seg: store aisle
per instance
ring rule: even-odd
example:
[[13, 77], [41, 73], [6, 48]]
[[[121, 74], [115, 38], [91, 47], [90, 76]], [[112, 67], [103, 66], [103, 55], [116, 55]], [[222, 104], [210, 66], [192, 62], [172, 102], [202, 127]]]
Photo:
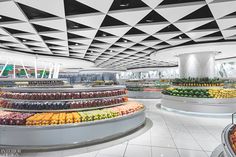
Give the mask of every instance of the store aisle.
[[147, 131], [136, 137], [131, 140], [126, 141], [122, 140], [122, 139], [95, 146], [91, 146], [87, 148], [74, 149], [61, 151], [38, 153], [22, 154], [22, 156], [53, 157], [51, 156], [60, 157], [128, 157], [206, 157], [210, 156], [211, 152], [220, 144], [221, 140], [221, 133], [223, 129], [226, 125], [230, 123], [230, 117], [221, 117], [215, 118], [209, 117], [185, 115], [161, 110], [157, 108], [155, 104], [158, 104], [160, 100], [136, 100], [144, 103], [147, 108], [146, 113], [147, 117], [152, 121], [152, 126]]

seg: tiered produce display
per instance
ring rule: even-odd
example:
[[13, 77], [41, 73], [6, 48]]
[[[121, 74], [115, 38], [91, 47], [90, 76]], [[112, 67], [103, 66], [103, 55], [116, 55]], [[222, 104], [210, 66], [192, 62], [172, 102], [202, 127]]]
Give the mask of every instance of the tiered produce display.
[[229, 139], [231, 147], [235, 154], [236, 156], [236, 128], [234, 125], [234, 129], [233, 127], [232, 131], [230, 131], [229, 135]]
[[0, 112], [0, 125], [54, 125], [83, 122], [99, 120], [113, 118], [124, 115], [132, 113], [138, 111], [143, 108], [143, 105], [136, 103], [132, 102], [128, 102], [127, 91], [126, 89], [113, 89], [115, 90], [89, 91], [72, 92], [65, 90], [65, 92], [50, 92], [46, 93], [42, 92], [32, 92], [28, 93], [23, 91], [22, 92], [4, 91], [0, 92], [0, 106], [2, 110], [6, 110]]
[[69, 93], [71, 92], [53, 93], [30, 93], [4, 92], [0, 93], [0, 98], [2, 98], [2, 100], [0, 100], [0, 107], [4, 108], [13, 109], [36, 110], [54, 110], [71, 109], [75, 109], [95, 107], [108, 106], [121, 103], [128, 101], [128, 99], [126, 95], [126, 90], [113, 90], [111, 91], [88, 92], [77, 92]]
[[235, 114], [236, 113], [232, 114], [232, 123], [226, 126], [222, 132], [221, 136], [222, 148], [223, 148], [220, 152], [216, 147], [216, 150], [212, 153], [219, 154], [224, 154], [224, 157], [235, 157], [236, 155], [236, 131], [235, 118]]
[[0, 87], [54, 87], [58, 86], [56, 87], [61, 87], [65, 85], [65, 84], [63, 80], [53, 79], [7, 79], [1, 78], [0, 81]]
[[0, 94], [0, 129], [1, 135], [0, 146], [21, 146], [25, 149], [37, 149], [40, 145], [40, 149], [53, 147], [59, 148], [67, 146], [88, 144], [106, 139], [111, 139], [111, 137], [118, 137], [136, 129], [142, 126], [145, 122], [144, 106], [140, 103], [128, 101], [127, 92], [124, 86], [112, 86], [110, 87], [100, 87], [78, 88], [2, 88]]
[[126, 84], [128, 91], [161, 91], [161, 90], [169, 87], [170, 85], [170, 80], [128, 80], [127, 79]]
[[181, 79], [175, 79], [172, 83], [172, 87], [167, 88], [162, 91], [163, 96], [161, 102], [161, 107], [168, 110], [174, 110], [180, 112], [184, 112], [202, 114], [231, 114], [236, 110], [236, 105], [234, 105], [236, 102], [236, 88], [226, 88], [224, 85], [224, 80], [220, 80], [219, 78], [183, 78]]
[[39, 125], [37, 126], [44, 125], [57, 125], [64, 124], [77, 123], [107, 119], [113, 118], [133, 113], [142, 109], [143, 109], [143, 105], [133, 102], [128, 102], [122, 106], [118, 106], [99, 110], [86, 111], [76, 112], [60, 112], [38, 113], [24, 113], [16, 112], [0, 111], [0, 125]]
[[200, 98], [236, 98], [236, 89], [223, 89], [217, 88], [207, 89], [203, 89], [185, 88], [168, 88], [164, 90], [161, 92], [165, 95], [169, 95], [183, 97]]
[[161, 98], [161, 91], [166, 88], [170, 86], [170, 81], [168, 80], [129, 80], [125, 82], [127, 83], [126, 84], [128, 92], [128, 96], [131, 98], [135, 98], [152, 99], [157, 99]]
[[188, 86], [199, 87], [203, 87], [220, 86], [224, 86], [224, 81], [219, 79], [220, 78], [213, 78], [215, 79], [207, 78], [180, 78], [182, 79], [177, 78], [173, 80], [172, 83], [175, 86]]

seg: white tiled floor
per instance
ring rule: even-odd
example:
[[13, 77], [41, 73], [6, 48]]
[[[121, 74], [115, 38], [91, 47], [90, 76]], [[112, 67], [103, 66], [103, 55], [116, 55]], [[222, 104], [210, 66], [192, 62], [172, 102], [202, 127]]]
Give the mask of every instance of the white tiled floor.
[[60, 157], [209, 157], [212, 151], [220, 144], [220, 140], [221, 132], [226, 125], [230, 123], [230, 117], [203, 117], [186, 115], [169, 112], [161, 110], [156, 108], [156, 104], [158, 104], [160, 100], [137, 100], [144, 103], [147, 108], [146, 112], [146, 116], [151, 120], [153, 124], [150, 129], [138, 136], [132, 139], [126, 140], [119, 140], [113, 141], [95, 146], [91, 146], [86, 148], [81, 148], [47, 153], [47, 152], [42, 153], [38, 153], [22, 154], [22, 156], [36, 156], [53, 157], [51, 156]]

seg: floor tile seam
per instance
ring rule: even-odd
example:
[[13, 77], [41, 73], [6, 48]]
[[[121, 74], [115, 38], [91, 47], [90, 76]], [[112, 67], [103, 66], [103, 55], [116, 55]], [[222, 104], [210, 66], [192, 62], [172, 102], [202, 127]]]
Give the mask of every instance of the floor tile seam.
[[151, 147], [155, 147], [168, 148], [178, 148], [175, 146], [167, 146], [155, 145], [151, 145]]
[[[183, 126], [188, 132], [191, 135], [194, 140], [200, 147], [202, 149], [202, 151], [204, 151], [203, 147], [200, 145], [200, 143], [196, 140], [196, 138], [192, 135], [191, 131], [190, 132], [188, 128], [185, 127], [184, 125]], [[182, 122], [182, 121], [181, 121]], [[182, 124], [183, 124], [183, 123]]]
[[[177, 146], [171, 133], [170, 130], [169, 126], [168, 126], [164, 117], [166, 116], [162, 114], [164, 113], [161, 113], [161, 114], [163, 117], [164, 122], [167, 128], [172, 139], [174, 144], [176, 147], [177, 148]], [[181, 157], [179, 150], [177, 149], [177, 150], [179, 157]]]
[[150, 147], [156, 148], [160, 148], [173, 149], [179, 149], [176, 147], [171, 147], [159, 146], [152, 146]]
[[202, 130], [204, 130], [210, 134], [214, 139], [218, 141], [218, 140], [215, 135], [210, 132], [206, 127], [206, 126], [201, 125], [201, 123], [197, 122], [200, 127], [204, 129]]
[[[200, 125], [203, 129], [207, 131], [216, 141], [218, 141], [217, 137], [210, 132], [209, 130], [204, 127], [205, 126]], [[222, 131], [223, 131], [223, 130], [222, 129]]]
[[[178, 148], [176, 149], [185, 150], [197, 151], [201, 152], [205, 152], [207, 151], [194, 149], [181, 148]], [[209, 150], [208, 152], [210, 152]]]
[[128, 142], [127, 141], [126, 145], [123, 155], [123, 157], [125, 157], [126, 151], [128, 146]]
[[[151, 139], [152, 141], [151, 136], [151, 129], [150, 127], [150, 132], [149, 137], [150, 135], [149, 140], [150, 138], [150, 143], [152, 146], [152, 142]], [[152, 148], [151, 146], [151, 157], [153, 157]]]
[[207, 152], [211, 152], [212, 154], [212, 151], [204, 151], [207, 156], [209, 157]]
[[180, 150], [193, 151], [203, 152], [207, 157], [209, 157], [206, 151], [198, 150], [188, 149], [180, 148]]
[[139, 144], [135, 144], [129, 143], [128, 145], [140, 146], [151, 147], [151, 145], [147, 145]]

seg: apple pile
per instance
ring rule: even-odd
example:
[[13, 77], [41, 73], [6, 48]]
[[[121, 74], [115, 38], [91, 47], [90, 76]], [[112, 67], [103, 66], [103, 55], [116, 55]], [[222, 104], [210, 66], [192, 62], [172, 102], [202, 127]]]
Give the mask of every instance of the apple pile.
[[229, 136], [229, 140], [231, 144], [231, 146], [234, 152], [236, 153], [236, 127], [234, 127], [234, 128], [231, 132]]
[[10, 112], [6, 112], [2, 111], [0, 114], [0, 125], [25, 125], [26, 121], [27, 118], [33, 115], [34, 114], [26, 113]]
[[86, 108], [93, 107], [106, 106], [121, 103], [128, 101], [126, 97], [120, 98], [105, 98], [83, 101], [57, 101], [53, 102], [47, 101], [42, 102], [38, 101], [34, 102], [30, 101], [16, 101], [16, 102], [5, 100], [1, 100], [0, 103], [0, 107], [5, 108], [17, 109], [32, 110], [58, 110], [67, 109]]
[[75, 92], [73, 93], [69, 92], [57, 93], [22, 93], [4, 92], [0, 93], [0, 97], [2, 98], [9, 99], [14, 99], [33, 100], [56, 100], [75, 99], [82, 99], [91, 98], [108, 97], [122, 95], [126, 94], [126, 90], [122, 89], [120, 90], [113, 90], [105, 91], [87, 92]]

